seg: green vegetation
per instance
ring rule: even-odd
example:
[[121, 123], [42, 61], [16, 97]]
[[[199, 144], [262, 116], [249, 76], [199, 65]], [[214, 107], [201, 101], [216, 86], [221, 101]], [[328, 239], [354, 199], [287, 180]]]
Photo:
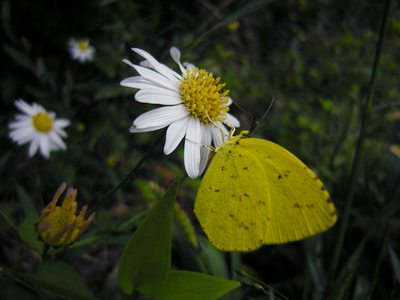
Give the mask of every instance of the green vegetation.
[[[80, 1], [5, 1], [1, 3], [1, 50], [2, 60], [0, 88], [0, 197], [0, 299], [133, 299], [122, 293], [149, 294], [158, 299], [208, 299], [226, 294], [222, 299], [395, 299], [400, 298], [400, 75], [400, 5], [393, 0], [384, 18], [385, 1], [343, 1], [323, 0], [276, 1], [268, 0], [182, 1], [132, 1], [102, 0]], [[256, 128], [255, 136], [274, 141], [300, 157], [324, 182], [337, 209], [338, 223], [326, 233], [298, 242], [266, 246], [249, 253], [223, 253], [213, 248], [206, 238], [193, 214], [194, 199], [201, 179], [187, 179], [183, 165], [183, 145], [167, 157], [163, 152], [165, 130], [143, 133], [128, 133], [133, 119], [156, 106], [135, 102], [133, 89], [120, 86], [119, 81], [138, 74], [121, 60], [125, 57], [136, 63], [141, 60], [129, 48], [136, 47], [146, 50], [157, 59], [178, 71], [168, 52], [173, 45], [182, 51], [182, 59], [220, 76], [234, 102], [230, 112], [241, 120], [241, 129]], [[96, 215], [90, 227], [70, 247], [48, 248], [37, 236], [35, 226], [41, 211], [51, 200], [58, 186], [64, 181], [78, 189], [79, 210], [86, 203]], [[52, 151], [49, 160], [37, 154], [30, 159], [26, 145], [19, 146], [10, 140], [8, 126], [19, 112], [13, 102], [19, 97], [31, 104], [35, 102], [71, 122], [67, 128], [66, 151]], [[69, 56], [68, 43], [71, 38], [88, 38], [95, 49], [93, 62], [80, 63]], [[384, 33], [380, 31], [383, 17], [386, 22]], [[377, 55], [379, 37], [383, 37], [380, 51]], [[166, 234], [156, 239], [158, 231]]]

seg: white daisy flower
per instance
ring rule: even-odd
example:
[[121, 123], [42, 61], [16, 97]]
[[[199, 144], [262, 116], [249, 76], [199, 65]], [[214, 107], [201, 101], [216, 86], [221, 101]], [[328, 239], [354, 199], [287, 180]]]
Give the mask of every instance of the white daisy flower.
[[61, 150], [65, 150], [66, 146], [60, 137], [67, 137], [67, 133], [62, 129], [70, 124], [69, 120], [63, 119], [55, 119], [55, 113], [46, 111], [41, 105], [34, 103], [30, 105], [21, 99], [15, 101], [15, 105], [23, 114], [16, 115], [15, 121], [11, 122], [9, 126], [10, 131], [9, 135], [11, 139], [19, 145], [30, 143], [28, 153], [31, 158], [40, 148], [40, 153], [46, 158], [48, 158], [51, 151]]
[[93, 46], [91, 46], [89, 40], [87, 39], [70, 39], [69, 44], [69, 49], [72, 59], [77, 60], [82, 63], [93, 61], [94, 59], [95, 50]]
[[223, 90], [225, 84], [220, 82], [220, 77], [216, 78], [205, 70], [186, 63], [180, 64], [180, 51], [173, 46], [170, 50], [170, 55], [180, 68], [181, 74], [179, 74], [163, 64], [159, 63], [155, 58], [145, 51], [137, 48], [131, 49], [145, 59], [140, 65], [136, 65], [127, 60], [122, 60], [133, 67], [140, 75], [128, 78], [120, 83], [124, 86], [139, 89], [134, 98], [139, 102], [163, 105], [165, 106], [144, 113], [135, 119], [130, 129], [131, 133], [153, 131], [169, 126], [166, 133], [166, 140], [163, 152], [168, 155], [176, 149], [181, 140], [185, 137], [184, 156], [185, 169], [190, 178], [194, 178], [200, 175], [204, 170], [207, 164], [209, 153], [207, 146], [213, 144], [216, 148], [227, 138], [228, 132], [224, 124], [232, 128], [239, 126], [239, 121], [227, 112], [232, 101], [229, 97], [229, 90]]

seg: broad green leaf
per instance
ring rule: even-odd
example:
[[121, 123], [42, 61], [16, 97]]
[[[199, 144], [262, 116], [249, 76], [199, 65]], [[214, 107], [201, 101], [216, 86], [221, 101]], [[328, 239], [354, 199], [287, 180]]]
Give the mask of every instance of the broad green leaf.
[[400, 261], [398, 256], [389, 243], [387, 245], [390, 257], [392, 264], [393, 269], [397, 280], [399, 284], [400, 282]]
[[43, 244], [38, 238], [38, 234], [36, 230], [35, 224], [37, 223], [39, 218], [37, 214], [35, 213], [27, 216], [25, 220], [22, 223], [19, 229], [19, 233], [21, 240], [22, 240], [33, 250], [37, 252], [42, 253], [43, 251]]
[[186, 271], [172, 271], [169, 272], [165, 281], [159, 287], [156, 294], [153, 296], [158, 300], [209, 300], [218, 299], [230, 291], [236, 288], [241, 284], [237, 281], [229, 280], [201, 273]]
[[199, 248], [202, 250], [197, 257], [199, 263], [204, 265], [205, 270], [207, 270], [210, 274], [221, 277], [228, 277], [228, 270], [226, 264], [225, 258], [223, 253], [212, 246], [208, 240], [202, 236], [200, 236], [199, 239], [201, 247]]
[[26, 216], [30, 215], [36, 212], [36, 210], [34, 206], [31, 198], [24, 188], [22, 186], [18, 185], [17, 186], [17, 192], [21, 205], [22, 208]]
[[173, 209], [177, 191], [177, 185], [175, 182], [170, 188], [162, 200], [158, 201], [143, 221], [136, 230], [129, 241], [121, 257], [119, 268], [119, 280], [120, 286], [125, 294], [132, 294], [135, 288], [144, 294], [153, 294], [159, 287], [165, 278], [170, 269], [171, 261], [171, 250], [172, 228]]
[[22, 274], [18, 276], [32, 285], [40, 288], [44, 290], [69, 299], [80, 300], [91, 300], [96, 299], [86, 285], [83, 280], [75, 270], [64, 262], [60, 261], [47, 261], [42, 264], [34, 276], [29, 274]]

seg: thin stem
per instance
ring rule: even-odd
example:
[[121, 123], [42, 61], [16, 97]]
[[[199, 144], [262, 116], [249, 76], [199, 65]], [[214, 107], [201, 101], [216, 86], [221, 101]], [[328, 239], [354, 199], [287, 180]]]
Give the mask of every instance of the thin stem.
[[380, 269], [387, 245], [387, 241], [389, 237], [389, 233], [390, 223], [389, 225], [390, 220], [387, 220], [386, 225], [385, 223], [383, 238], [381, 247], [379, 255], [376, 263], [374, 272], [372, 282], [370, 286], [368, 294], [365, 299], [368, 300], [372, 299], [374, 288], [376, 286], [379, 274]]
[[349, 218], [352, 206], [354, 193], [354, 188], [360, 164], [365, 140], [367, 124], [370, 116], [372, 106], [372, 102], [377, 74], [381, 51], [384, 34], [387, 22], [389, 9], [391, 0], [386, 0], [377, 43], [376, 46], [371, 76], [369, 82], [365, 99], [364, 100], [361, 105], [361, 112], [360, 128], [349, 176], [348, 185], [345, 201], [345, 206], [342, 217], [335, 249], [328, 278], [328, 282], [333, 282], [340, 256], [342, 251], [345, 234], [349, 223]]

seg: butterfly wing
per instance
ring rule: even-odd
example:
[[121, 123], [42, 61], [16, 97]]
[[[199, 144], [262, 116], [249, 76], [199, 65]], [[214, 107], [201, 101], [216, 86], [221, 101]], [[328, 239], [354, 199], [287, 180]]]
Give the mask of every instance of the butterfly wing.
[[269, 141], [253, 138], [242, 138], [233, 143], [227, 143], [220, 148], [210, 165], [203, 179], [198, 192], [195, 205], [195, 213], [206, 234], [214, 246], [225, 251], [248, 251], [256, 249], [265, 244], [276, 244], [303, 239], [321, 232], [332, 226], [336, 220], [335, 209], [326, 190], [321, 182], [310, 169], [290, 152], [278, 145]]

